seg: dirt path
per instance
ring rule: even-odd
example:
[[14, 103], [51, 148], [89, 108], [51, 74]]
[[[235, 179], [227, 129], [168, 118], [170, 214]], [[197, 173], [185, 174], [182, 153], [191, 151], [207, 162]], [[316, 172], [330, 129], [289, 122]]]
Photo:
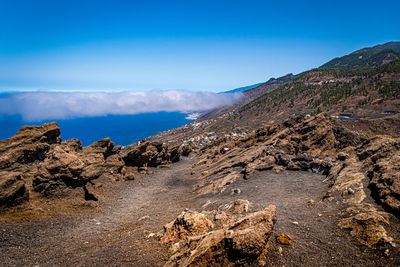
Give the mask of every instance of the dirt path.
[[85, 266], [102, 265], [146, 265], [151, 266], [160, 265], [168, 258], [167, 249], [158, 245], [155, 239], [147, 238], [148, 234], [162, 229], [162, 225], [171, 220], [184, 209], [193, 202], [190, 198], [191, 183], [187, 179], [187, 169], [191, 166], [192, 160], [186, 158], [169, 169], [155, 169], [154, 174], [141, 177], [137, 180], [125, 182], [120, 188], [115, 188], [114, 197], [99, 203], [102, 208], [102, 212], [84, 216], [76, 216], [52, 220], [53, 221], [0, 225], [0, 262], [8, 266], [32, 265], [49, 266], [60, 265], [64, 266], [79, 265]]
[[[247, 199], [255, 203], [254, 210], [259, 210], [270, 204], [276, 204], [278, 212], [278, 221], [274, 230], [275, 234], [285, 232], [294, 235], [294, 246], [281, 248], [273, 240], [271, 245], [269, 265], [310, 266], [345, 265], [373, 266], [389, 264], [376, 252], [359, 245], [337, 227], [337, 213], [341, 206], [333, 202], [324, 202], [320, 201], [327, 188], [322, 176], [305, 172], [284, 172], [279, 174], [269, 171], [256, 173], [249, 181], [241, 180], [230, 185], [223, 194], [194, 198], [190, 188], [194, 182], [188, 172], [194, 159], [185, 159], [168, 169], [156, 169], [154, 174], [121, 184], [120, 188], [115, 188], [111, 199], [99, 202], [102, 211], [87, 215], [80, 215], [39, 222], [4, 224], [0, 225], [0, 265], [5, 266], [56, 266], [97, 266], [101, 265], [134, 266], [160, 266], [169, 258], [168, 249], [158, 244], [157, 240], [147, 235], [161, 231], [163, 225], [175, 218], [185, 208], [200, 210], [203, 203], [212, 202], [206, 209], [211, 209], [239, 198]], [[233, 188], [241, 188], [241, 195], [231, 194]], [[305, 202], [312, 198], [316, 203], [310, 207]]]

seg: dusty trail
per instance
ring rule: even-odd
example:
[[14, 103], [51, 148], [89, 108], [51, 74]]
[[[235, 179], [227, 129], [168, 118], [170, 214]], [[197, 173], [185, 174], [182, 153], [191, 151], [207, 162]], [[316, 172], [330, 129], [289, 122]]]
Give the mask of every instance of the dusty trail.
[[[5, 266], [55, 266], [98, 266], [102, 265], [133, 266], [160, 266], [167, 260], [169, 255], [166, 247], [160, 246], [155, 238], [149, 238], [148, 234], [160, 231], [165, 224], [173, 219], [185, 208], [200, 210], [203, 203], [212, 202], [206, 209], [211, 209], [239, 198], [247, 199], [255, 203], [255, 210], [259, 210], [270, 204], [277, 205], [278, 219], [273, 235], [284, 232], [294, 235], [294, 246], [281, 248], [273, 239], [270, 248], [270, 266], [282, 265], [297, 266], [316, 266], [339, 265], [374, 266], [387, 264], [381, 260], [376, 261], [376, 252], [359, 245], [337, 227], [337, 212], [341, 207], [337, 203], [320, 201], [327, 189], [323, 176], [306, 172], [284, 172], [277, 174], [271, 171], [258, 172], [249, 180], [240, 180], [230, 185], [222, 194], [205, 196], [196, 199], [192, 193], [192, 186], [195, 181], [191, 178], [190, 167], [194, 160], [187, 158], [167, 169], [155, 169], [153, 174], [123, 183], [118, 188], [114, 188], [111, 199], [100, 201], [101, 211], [86, 215], [81, 215], [59, 218], [53, 220], [24, 223], [8, 223], [0, 225], [0, 265]], [[233, 188], [240, 188], [242, 194], [230, 194]], [[312, 206], [307, 206], [306, 202], [312, 198], [316, 203]]]
[[166, 248], [159, 246], [155, 239], [148, 239], [147, 234], [159, 231], [165, 223], [171, 220], [180, 212], [193, 202], [190, 198], [191, 185], [186, 172], [192, 163], [191, 159], [185, 159], [168, 169], [155, 169], [154, 174], [144, 176], [134, 181], [128, 181], [118, 188], [114, 188], [114, 195], [111, 199], [99, 202], [102, 209], [99, 213], [83, 216], [75, 216], [47, 221], [15, 224], [6, 224], [0, 225], [0, 265], [33, 265], [47, 266], [61, 265], [65, 266], [76, 265], [88, 266], [93, 265], [155, 265], [161, 265], [167, 256]]

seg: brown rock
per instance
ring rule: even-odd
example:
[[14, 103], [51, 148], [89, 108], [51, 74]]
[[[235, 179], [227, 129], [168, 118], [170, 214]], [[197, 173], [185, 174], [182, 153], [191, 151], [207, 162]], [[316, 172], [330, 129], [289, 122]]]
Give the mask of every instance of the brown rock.
[[373, 205], [369, 204], [357, 204], [347, 209], [343, 214], [346, 216], [342, 219], [341, 219], [338, 225], [344, 229], [350, 230], [350, 234], [355, 237], [356, 237], [359, 242], [369, 247], [380, 246], [395, 246], [394, 242], [392, 237], [388, 236], [384, 226], [389, 224], [389, 220], [390, 214], [383, 212], [377, 210]]
[[210, 220], [206, 218], [204, 214], [192, 211], [184, 211], [174, 220], [167, 224], [164, 228], [164, 234], [160, 242], [163, 244], [167, 244], [176, 242], [182, 239], [186, 236], [196, 235], [201, 234], [213, 228], [213, 224]]
[[292, 243], [292, 239], [293, 241], [292, 235], [287, 233], [284, 233], [280, 234], [276, 236], [276, 240], [279, 244], [286, 245], [291, 245]]
[[29, 193], [26, 187], [25, 188], [25, 183], [22, 179], [20, 173], [10, 172], [0, 172], [0, 208], [6, 206], [12, 206], [23, 203], [29, 199]]
[[400, 212], [400, 138], [394, 138], [381, 136], [372, 139], [363, 146], [362, 150], [359, 154], [360, 159], [364, 160], [364, 164], [368, 171], [368, 175], [371, 180], [369, 186], [372, 192], [373, 198], [385, 208], [399, 216]]
[[260, 257], [266, 253], [268, 241], [276, 221], [276, 210], [275, 206], [270, 206], [259, 212], [252, 213], [240, 218], [228, 225], [221, 226], [221, 228], [213, 230], [201, 235], [194, 236], [190, 236], [178, 243], [174, 244], [171, 248], [173, 254], [165, 266], [225, 266], [248, 265], [255, 263]]
[[180, 159], [181, 150], [179, 146], [175, 146], [169, 147], [161, 142], [144, 142], [136, 146], [132, 146], [125, 149], [120, 154], [125, 163], [130, 166], [143, 167], [146, 163], [148, 167], [156, 167], [160, 165], [167, 165], [171, 163], [179, 161]]
[[60, 142], [60, 130], [56, 122], [43, 124], [42, 126], [24, 126], [11, 138], [0, 141], [0, 169], [5, 169], [17, 164], [28, 164], [37, 161], [43, 160], [47, 151], [49, 150], [51, 144], [55, 144]]

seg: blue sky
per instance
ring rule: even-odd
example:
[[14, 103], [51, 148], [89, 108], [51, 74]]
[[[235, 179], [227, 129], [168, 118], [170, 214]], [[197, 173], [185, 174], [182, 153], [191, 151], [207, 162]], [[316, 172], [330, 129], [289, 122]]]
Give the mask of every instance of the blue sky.
[[394, 40], [400, 41], [400, 24], [399, 20], [400, 0], [364, 1], [220, 1], [196, 0], [174, 1], [80, 1], [0, 0], [0, 90], [121, 91], [175, 90], [208, 91], [217, 92], [260, 82], [292, 72], [297, 73], [318, 66], [335, 57], [349, 53], [357, 49]]

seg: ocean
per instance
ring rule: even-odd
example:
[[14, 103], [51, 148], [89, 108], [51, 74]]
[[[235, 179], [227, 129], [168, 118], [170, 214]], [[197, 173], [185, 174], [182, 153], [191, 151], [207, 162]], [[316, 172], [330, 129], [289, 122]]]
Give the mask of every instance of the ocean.
[[110, 137], [113, 142], [117, 145], [128, 145], [141, 140], [146, 137], [153, 135], [157, 133], [181, 126], [192, 122], [193, 120], [187, 119], [188, 114], [176, 112], [158, 112], [154, 113], [147, 113], [131, 115], [113, 115], [56, 120], [36, 121], [32, 122], [24, 121], [20, 115], [10, 115], [0, 114], [0, 140], [8, 138], [15, 134], [22, 126], [29, 125], [42, 125], [43, 123], [56, 121], [60, 127], [62, 140], [66, 140], [74, 138], [81, 140], [83, 146], [87, 146], [94, 142], [106, 137]]

